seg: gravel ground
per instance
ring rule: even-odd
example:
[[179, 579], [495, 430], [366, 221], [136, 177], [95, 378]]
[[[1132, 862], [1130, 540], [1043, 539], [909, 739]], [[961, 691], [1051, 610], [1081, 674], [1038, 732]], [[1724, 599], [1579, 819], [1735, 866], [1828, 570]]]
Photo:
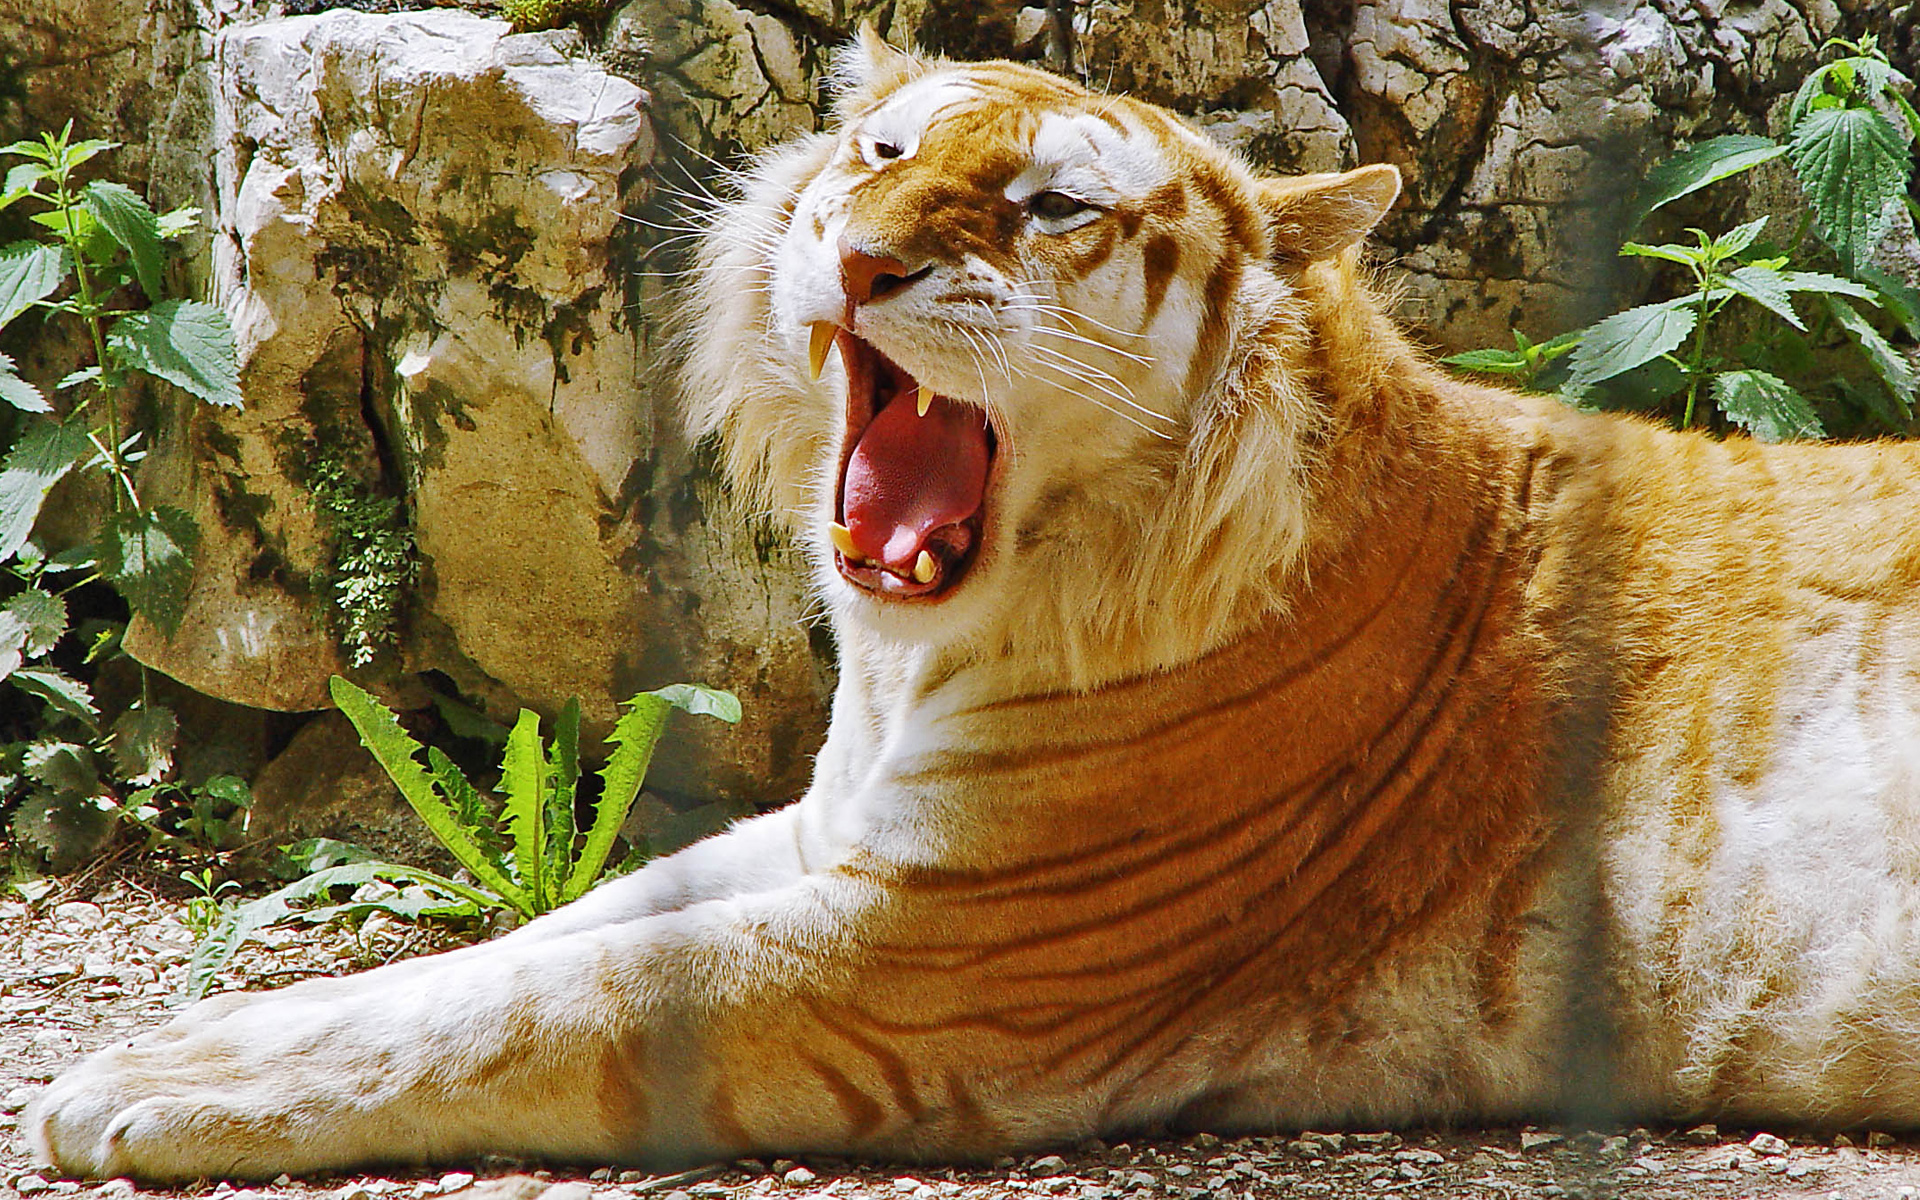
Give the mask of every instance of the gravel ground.
[[[536, 1164], [486, 1160], [454, 1171], [316, 1177], [243, 1187], [217, 1181], [183, 1189], [144, 1190], [123, 1179], [101, 1184], [69, 1181], [31, 1162], [18, 1127], [18, 1112], [43, 1083], [85, 1051], [156, 1025], [184, 1003], [185, 966], [194, 941], [185, 901], [155, 894], [137, 874], [123, 873], [89, 885], [70, 885], [35, 904], [0, 903], [0, 1195], [325, 1200], [620, 1200], [631, 1195], [670, 1200], [747, 1200], [758, 1197], [917, 1200], [1060, 1197], [1070, 1200], [1157, 1200], [1396, 1196], [1483, 1200], [1622, 1197], [1649, 1200], [1785, 1199], [1920, 1200], [1920, 1142], [1867, 1131], [1814, 1138], [1787, 1130], [1649, 1129], [1572, 1133], [1536, 1128], [1320, 1132], [1228, 1139], [1210, 1136], [1085, 1144], [976, 1169], [898, 1167], [830, 1161], [744, 1161], [668, 1177], [617, 1169], [535, 1170]], [[376, 920], [357, 930], [270, 930], [268, 944], [243, 951], [217, 988], [281, 986], [309, 975], [347, 972], [446, 946], [450, 936]]]

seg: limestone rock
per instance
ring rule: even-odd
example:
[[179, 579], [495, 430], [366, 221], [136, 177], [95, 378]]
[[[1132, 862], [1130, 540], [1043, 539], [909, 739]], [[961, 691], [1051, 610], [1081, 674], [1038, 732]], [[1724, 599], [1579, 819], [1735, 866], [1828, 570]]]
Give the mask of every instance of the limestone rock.
[[449, 872], [457, 866], [419, 819], [375, 759], [362, 746], [355, 730], [342, 714], [331, 711], [308, 722], [253, 781], [254, 798], [245, 835], [251, 854], [266, 863], [275, 847], [309, 837], [331, 837], [360, 844], [389, 860]]

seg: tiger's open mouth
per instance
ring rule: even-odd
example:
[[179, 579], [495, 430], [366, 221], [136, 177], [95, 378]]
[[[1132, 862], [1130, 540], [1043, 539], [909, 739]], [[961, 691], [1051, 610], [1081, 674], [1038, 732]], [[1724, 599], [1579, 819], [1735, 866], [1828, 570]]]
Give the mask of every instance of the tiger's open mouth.
[[847, 581], [876, 595], [901, 599], [937, 599], [952, 591], [978, 556], [984, 528], [984, 504], [998, 439], [982, 408], [933, 393], [874, 347], [843, 328], [815, 328], [812, 360], [816, 368], [824, 360], [828, 337], [839, 350], [848, 382], [847, 411], [832, 537], [836, 567]]

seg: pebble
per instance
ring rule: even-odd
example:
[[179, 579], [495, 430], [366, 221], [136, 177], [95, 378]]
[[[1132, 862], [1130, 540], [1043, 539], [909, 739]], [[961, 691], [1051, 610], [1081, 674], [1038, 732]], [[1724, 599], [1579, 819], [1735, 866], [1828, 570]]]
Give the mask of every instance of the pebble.
[[0, 1112], [11, 1113], [19, 1112], [30, 1100], [37, 1089], [22, 1086], [10, 1090], [0, 1102]]
[[794, 1165], [782, 1175], [782, 1179], [785, 1184], [791, 1186], [803, 1186], [816, 1182], [818, 1177], [814, 1172], [802, 1165]]
[[1784, 1156], [1791, 1151], [1787, 1142], [1777, 1136], [1770, 1133], [1763, 1132], [1755, 1135], [1747, 1144], [1755, 1153], [1770, 1157]]
[[1032, 1162], [1027, 1169], [1030, 1173], [1041, 1175], [1055, 1174], [1064, 1171], [1067, 1165], [1059, 1155], [1047, 1155]]
[[1691, 1128], [1680, 1135], [1680, 1140], [1688, 1144], [1701, 1145], [1710, 1145], [1720, 1140], [1720, 1135], [1716, 1124], [1710, 1123], [1704, 1123]]
[[363, 1181], [344, 1185], [332, 1195], [332, 1200], [371, 1200], [375, 1195]]
[[56, 923], [73, 924], [89, 929], [97, 926], [105, 920], [104, 912], [98, 905], [82, 901], [69, 901], [56, 906], [53, 913]]
[[48, 1191], [50, 1186], [47, 1180], [38, 1174], [30, 1173], [17, 1177], [13, 1185], [16, 1191], [22, 1196], [32, 1195]]
[[1520, 1138], [1520, 1146], [1523, 1151], [1528, 1151], [1560, 1143], [1564, 1140], [1562, 1134], [1546, 1131], [1529, 1129], [1521, 1131]]
[[1411, 1148], [1398, 1151], [1394, 1154], [1395, 1160], [1404, 1163], [1435, 1165], [1445, 1162], [1445, 1156], [1436, 1151], [1423, 1148]]
[[451, 1172], [442, 1176], [438, 1182], [438, 1189], [443, 1193], [455, 1191], [470, 1186], [474, 1181], [475, 1176], [467, 1172]]
[[576, 1180], [554, 1184], [541, 1193], [537, 1200], [593, 1200], [593, 1189], [590, 1183]]
[[1870, 1131], [1866, 1136], [1866, 1144], [1871, 1148], [1887, 1148], [1895, 1145], [1895, 1139], [1889, 1134], [1882, 1131]]

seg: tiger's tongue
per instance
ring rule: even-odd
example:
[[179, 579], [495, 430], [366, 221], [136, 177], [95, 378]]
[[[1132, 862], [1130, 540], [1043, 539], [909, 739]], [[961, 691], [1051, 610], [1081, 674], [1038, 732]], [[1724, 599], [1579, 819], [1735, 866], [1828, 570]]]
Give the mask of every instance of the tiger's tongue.
[[967, 520], [982, 504], [990, 458], [985, 418], [979, 409], [938, 396], [924, 417], [919, 415], [910, 390], [885, 406], [862, 433], [846, 467], [842, 493], [845, 522], [860, 553], [903, 574], [911, 570], [919, 553], [937, 530]]

